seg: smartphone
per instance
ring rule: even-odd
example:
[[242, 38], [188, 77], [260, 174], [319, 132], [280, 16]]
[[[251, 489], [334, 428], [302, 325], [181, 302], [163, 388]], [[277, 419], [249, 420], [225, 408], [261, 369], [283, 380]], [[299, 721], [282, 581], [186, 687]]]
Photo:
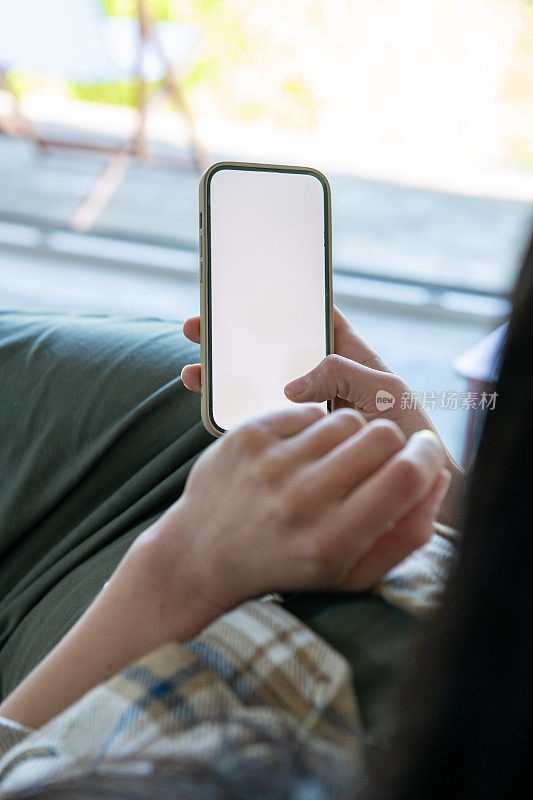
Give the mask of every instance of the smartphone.
[[[200, 218], [201, 363], [202, 367], [201, 410], [204, 427], [217, 437], [252, 416], [295, 405], [284, 396], [284, 384], [310, 371], [332, 350], [331, 202], [329, 182], [318, 170], [310, 168], [250, 163], [221, 162], [210, 166], [200, 180]], [[323, 406], [331, 411], [331, 402]]]

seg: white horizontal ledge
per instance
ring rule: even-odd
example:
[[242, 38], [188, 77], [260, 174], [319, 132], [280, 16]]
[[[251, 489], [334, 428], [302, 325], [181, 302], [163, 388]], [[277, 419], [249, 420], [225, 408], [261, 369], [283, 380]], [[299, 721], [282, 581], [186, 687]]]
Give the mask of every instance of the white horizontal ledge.
[[[88, 234], [83, 234], [22, 223], [0, 221], [0, 245], [61, 259], [74, 257], [85, 264], [87, 269], [108, 266], [123, 271], [129, 270], [149, 276], [163, 273], [169, 277], [173, 275], [192, 281], [198, 281], [198, 254], [196, 250]], [[437, 311], [442, 315], [476, 319], [499, 320], [509, 314], [510, 304], [505, 298], [480, 293], [467, 289], [462, 290], [408, 282], [403, 283], [400, 279], [390, 280], [379, 275], [374, 276], [350, 275], [345, 266], [341, 272], [334, 272], [334, 295], [350, 302], [384, 306], [389, 305], [414, 311]]]

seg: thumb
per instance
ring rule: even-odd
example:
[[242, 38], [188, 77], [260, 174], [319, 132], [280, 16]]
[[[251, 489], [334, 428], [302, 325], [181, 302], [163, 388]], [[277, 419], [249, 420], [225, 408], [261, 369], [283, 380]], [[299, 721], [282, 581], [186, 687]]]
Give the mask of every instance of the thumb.
[[375, 397], [376, 391], [390, 381], [392, 376], [379, 370], [372, 369], [350, 359], [332, 353], [324, 359], [312, 370], [305, 375], [287, 384], [284, 391], [287, 397], [296, 402], [321, 402], [339, 397], [352, 403], [364, 410], [375, 411]]

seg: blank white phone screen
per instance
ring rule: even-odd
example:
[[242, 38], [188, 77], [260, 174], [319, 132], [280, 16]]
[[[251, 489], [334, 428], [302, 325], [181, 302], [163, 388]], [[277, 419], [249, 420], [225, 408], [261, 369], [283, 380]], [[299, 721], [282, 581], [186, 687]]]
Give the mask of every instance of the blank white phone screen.
[[213, 174], [210, 182], [211, 304], [211, 395], [213, 422], [225, 431], [251, 416], [295, 405], [284, 396], [284, 385], [315, 367], [327, 355], [326, 294], [325, 204], [324, 187], [319, 179], [311, 174], [223, 168]]

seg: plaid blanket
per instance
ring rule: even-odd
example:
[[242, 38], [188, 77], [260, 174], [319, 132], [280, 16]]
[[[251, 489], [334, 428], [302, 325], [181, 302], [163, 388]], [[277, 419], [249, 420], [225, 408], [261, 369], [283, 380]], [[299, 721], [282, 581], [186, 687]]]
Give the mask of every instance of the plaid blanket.
[[[362, 764], [363, 756], [361, 724], [348, 663], [329, 645], [275, 601], [250, 601], [221, 617], [191, 641], [181, 644], [170, 641], [95, 688], [39, 730], [32, 731], [7, 720], [0, 719], [0, 794], [58, 777], [77, 774], [86, 769], [105, 771], [116, 769], [116, 760], [143, 756], [147, 759], [179, 755], [209, 758], [223, 740], [228, 714], [234, 726], [240, 727], [240, 742], [244, 744], [249, 731], [258, 724], [274, 732], [287, 725], [295, 737], [332, 761], [345, 759]], [[385, 599], [417, 615], [429, 612], [439, 601], [451, 560], [455, 554], [457, 533], [438, 525], [430, 542], [393, 570], [376, 589]]]

